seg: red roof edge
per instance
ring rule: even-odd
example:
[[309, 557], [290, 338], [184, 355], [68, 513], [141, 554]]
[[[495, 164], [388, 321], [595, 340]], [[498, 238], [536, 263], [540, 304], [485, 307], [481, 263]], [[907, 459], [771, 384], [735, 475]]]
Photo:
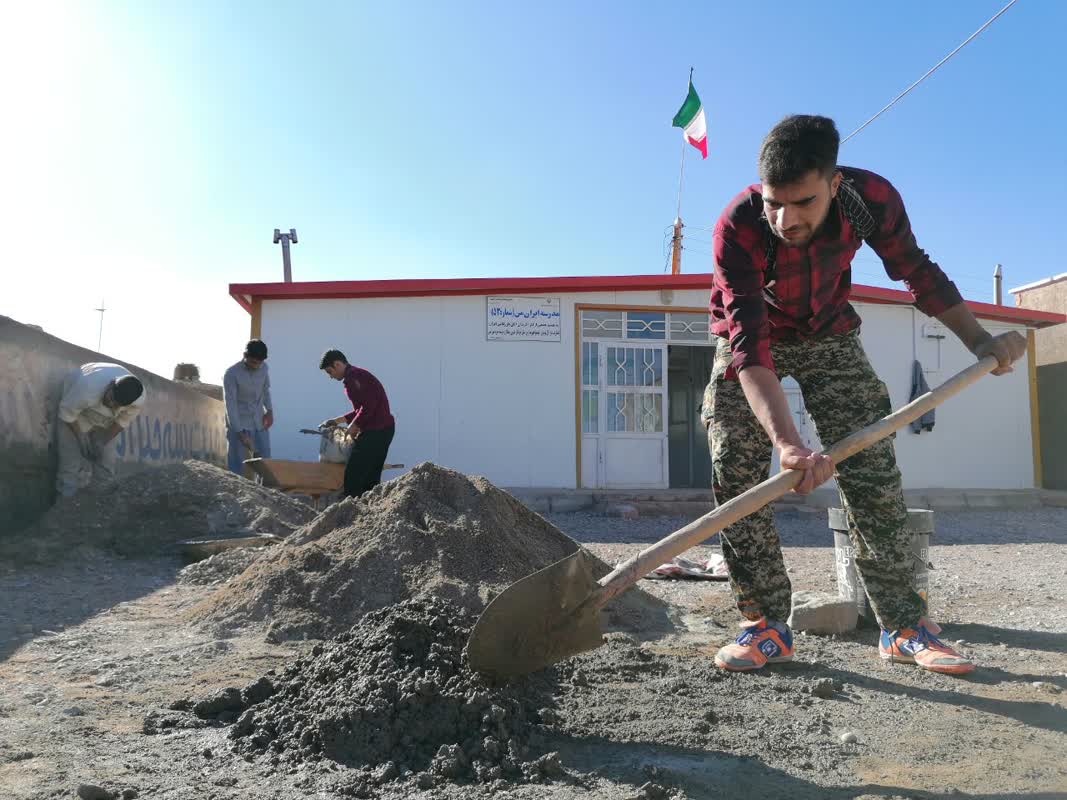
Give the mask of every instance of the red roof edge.
[[[352, 299], [361, 298], [456, 296], [531, 293], [574, 293], [604, 291], [614, 292], [700, 289], [711, 290], [712, 273], [674, 275], [583, 276], [516, 278], [420, 279], [355, 281], [285, 282], [229, 284], [230, 295], [251, 314], [251, 304], [247, 298], [266, 300]], [[967, 301], [975, 315], [985, 319], [1042, 327], [1067, 322], [1065, 315], [1022, 308]], [[857, 302], [913, 305], [912, 295], [905, 291], [857, 284], [852, 287], [851, 299]]]
[[[1067, 322], [1067, 315], [1024, 308], [973, 301], [965, 301], [976, 317], [988, 320], [1028, 325], [1039, 328]], [[913, 296], [907, 291], [863, 285], [853, 285], [850, 300], [870, 303], [914, 305]]]
[[254, 313], [252, 303], [248, 300], [246, 296], [249, 293], [241, 291], [235, 291], [235, 284], [230, 284], [230, 295], [244, 310], [250, 314]]

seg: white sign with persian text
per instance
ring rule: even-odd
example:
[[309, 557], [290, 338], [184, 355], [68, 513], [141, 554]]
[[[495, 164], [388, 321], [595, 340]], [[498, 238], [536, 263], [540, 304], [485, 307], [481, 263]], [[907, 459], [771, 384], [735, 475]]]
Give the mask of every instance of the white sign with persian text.
[[491, 341], [561, 341], [560, 298], [514, 297], [488, 297], [487, 302], [487, 338]]

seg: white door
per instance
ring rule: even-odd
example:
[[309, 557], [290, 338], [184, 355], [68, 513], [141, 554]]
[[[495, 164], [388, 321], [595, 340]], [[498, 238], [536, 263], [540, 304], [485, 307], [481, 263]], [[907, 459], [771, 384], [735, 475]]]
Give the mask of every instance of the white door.
[[[597, 373], [595, 434], [589, 425], [583, 438], [583, 480], [592, 475], [585, 465], [586, 454], [595, 455], [597, 462], [595, 486], [607, 488], [664, 488], [668, 485], [667, 432], [665, 417], [667, 391], [666, 380], [667, 344], [654, 342], [628, 343], [606, 341], [584, 344], [596, 350]], [[596, 438], [596, 445], [585, 440]]]

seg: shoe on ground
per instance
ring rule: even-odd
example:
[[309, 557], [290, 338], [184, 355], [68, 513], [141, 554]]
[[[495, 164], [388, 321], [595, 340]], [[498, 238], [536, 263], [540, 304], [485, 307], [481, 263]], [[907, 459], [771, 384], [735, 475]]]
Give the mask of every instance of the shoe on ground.
[[975, 669], [973, 662], [943, 642], [924, 625], [920, 623], [915, 629], [907, 628], [892, 632], [882, 630], [879, 646], [880, 657], [888, 662], [913, 664], [932, 672], [955, 675], [968, 674]]
[[789, 627], [784, 623], [760, 618], [759, 620], [742, 624], [743, 630], [734, 643], [726, 646], [719, 650], [715, 657], [715, 665], [727, 671], [751, 671], [760, 669], [770, 663], [790, 661], [794, 658], [793, 636]]

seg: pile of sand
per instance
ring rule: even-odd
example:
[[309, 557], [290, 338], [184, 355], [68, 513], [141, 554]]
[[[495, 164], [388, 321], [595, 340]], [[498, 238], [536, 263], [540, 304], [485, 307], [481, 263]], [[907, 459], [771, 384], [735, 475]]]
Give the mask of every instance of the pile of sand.
[[1, 546], [15, 558], [22, 561], [50, 560], [81, 546], [98, 547], [133, 556], [158, 552], [183, 539], [267, 533], [285, 536], [314, 517], [314, 509], [280, 492], [265, 488], [213, 465], [197, 461], [187, 462], [139, 471], [103, 489], [82, 491], [72, 498], [62, 498], [35, 523]]
[[222, 551], [187, 566], [178, 572], [178, 582], [186, 585], [209, 586], [223, 583], [235, 577], [246, 570], [263, 552], [262, 548], [250, 547], [240, 547]]
[[270, 673], [241, 692], [231, 688], [192, 706], [194, 713], [205, 719], [231, 718], [253, 699], [260, 700], [242, 712], [228, 734], [238, 753], [266, 757], [272, 764], [310, 762], [328, 759], [348, 767], [337, 790], [363, 797], [372, 796], [376, 785], [401, 780], [423, 789], [442, 782], [538, 781], [562, 772], [555, 755], [541, 755], [544, 728], [554, 720], [552, 693], [558, 688], [553, 671], [506, 685], [492, 683], [470, 670], [462, 651], [476, 617], [459, 607], [441, 600], [410, 601], [368, 614], [353, 629], [313, 649], [311, 654], [290, 664], [279, 674]]
[[[328, 509], [282, 544], [268, 549], [241, 574], [191, 610], [193, 620], [224, 628], [269, 621], [273, 639], [328, 638], [349, 629], [369, 612], [412, 598], [439, 597], [478, 614], [495, 595], [512, 583], [575, 552], [578, 545], [550, 523], [483, 478], [473, 478], [429, 463], [416, 466], [406, 475], [382, 485], [358, 499], [347, 499]], [[664, 604], [636, 588], [606, 607], [604, 623], [640, 632], [669, 628]], [[597, 560], [598, 577], [610, 568]]]

